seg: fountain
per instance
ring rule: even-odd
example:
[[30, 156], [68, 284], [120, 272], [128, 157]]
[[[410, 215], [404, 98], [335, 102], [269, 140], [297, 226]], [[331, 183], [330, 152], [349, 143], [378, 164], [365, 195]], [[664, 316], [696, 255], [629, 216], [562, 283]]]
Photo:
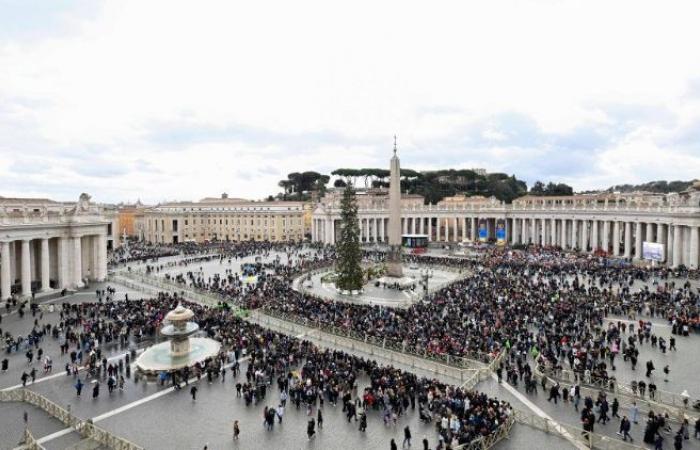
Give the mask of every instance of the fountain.
[[168, 337], [169, 341], [160, 343], [150, 347], [137, 358], [136, 365], [139, 371], [146, 374], [153, 374], [159, 372], [169, 372], [192, 366], [210, 357], [214, 357], [219, 351], [221, 344], [214, 339], [190, 337], [199, 330], [199, 325], [189, 320], [194, 317], [193, 311], [179, 304], [175, 309], [169, 312], [163, 320], [168, 324], [159, 330], [161, 334]]

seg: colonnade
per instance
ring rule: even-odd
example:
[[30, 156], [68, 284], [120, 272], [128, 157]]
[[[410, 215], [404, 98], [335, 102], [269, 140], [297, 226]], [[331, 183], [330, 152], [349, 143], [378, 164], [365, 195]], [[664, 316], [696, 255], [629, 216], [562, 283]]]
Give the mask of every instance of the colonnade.
[[[591, 218], [571, 216], [533, 215], [526, 217], [508, 214], [463, 215], [455, 212], [454, 214], [403, 214], [401, 221], [402, 234], [427, 235], [429, 242], [456, 242], [479, 239], [479, 226], [489, 239], [495, 239], [496, 227], [501, 224], [505, 229], [505, 241], [513, 246], [531, 243], [556, 246], [566, 249], [575, 249], [586, 252], [604, 252], [609, 256], [642, 259], [643, 242], [654, 242], [662, 245], [667, 263], [674, 267], [683, 264], [691, 268], [698, 268], [700, 261], [700, 222], [657, 219], [651, 220], [640, 218]], [[364, 243], [386, 242], [388, 238], [388, 216], [373, 214], [369, 215], [359, 214], [360, 241]], [[331, 219], [314, 217], [312, 225], [312, 240], [332, 244], [336, 242], [340, 229], [340, 216]]]
[[674, 267], [683, 264], [692, 268], [697, 268], [700, 261], [700, 226], [658, 222], [654, 221], [563, 218], [531, 218], [513, 218], [509, 240], [511, 244], [536, 243], [542, 245], [555, 245], [567, 249], [576, 249], [586, 252], [604, 252], [610, 256], [627, 258], [642, 259], [643, 242], [651, 242], [661, 244], [664, 250], [667, 262]]
[[38, 237], [24, 236], [18, 239], [7, 239], [0, 242], [0, 300], [6, 300], [14, 294], [23, 297], [31, 297], [33, 292], [44, 292], [54, 289], [82, 287], [85, 280], [105, 280], [107, 273], [107, 243], [105, 234], [96, 234], [92, 235], [68, 236], [46, 236]]

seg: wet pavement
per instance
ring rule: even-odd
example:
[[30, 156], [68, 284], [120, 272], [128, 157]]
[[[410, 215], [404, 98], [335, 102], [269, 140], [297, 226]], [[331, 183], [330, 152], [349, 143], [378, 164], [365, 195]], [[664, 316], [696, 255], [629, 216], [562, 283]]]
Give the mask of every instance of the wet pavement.
[[[133, 378], [127, 379], [125, 389], [109, 395], [104, 381], [98, 399], [92, 400], [90, 383], [85, 386], [81, 399], [76, 396], [73, 377], [65, 375], [63, 368], [68, 357], [59, 355], [59, 341], [48, 337], [40, 345], [53, 359], [54, 373], [43, 375], [40, 363], [34, 363], [40, 373], [36, 383], [27, 387], [66, 407], [70, 405], [72, 411], [81, 418], [92, 418], [99, 425], [148, 449], [202, 449], [206, 443], [209, 449], [359, 449], [388, 449], [391, 437], [400, 445], [403, 438], [403, 427], [408, 424], [413, 434], [413, 448], [420, 448], [423, 435], [427, 436], [432, 449], [437, 444], [434, 426], [420, 423], [416, 413], [411, 411], [394, 426], [384, 426], [378, 412], [370, 411], [367, 432], [359, 433], [356, 422], [347, 423], [340, 406], [334, 408], [327, 404], [323, 410], [325, 425], [310, 442], [306, 436], [307, 415], [303, 409], [287, 408], [282, 425], [276, 424], [273, 431], [263, 430], [262, 411], [265, 405], [278, 406], [277, 390], [270, 388], [266, 400], [254, 406], [246, 407], [242, 399], [236, 398], [234, 379], [228, 374], [225, 383], [200, 381], [197, 401], [193, 402], [187, 389], [179, 391], [156, 384], [134, 383]], [[700, 373], [699, 336], [695, 335], [687, 338], [677, 337], [678, 351], [664, 354], [647, 344], [641, 347], [638, 368], [633, 372], [628, 364], [617, 358], [615, 376], [623, 382], [644, 378], [644, 361], [652, 359], [657, 368], [654, 377], [659, 389], [677, 392], [687, 389], [694, 396], [700, 396], [700, 384], [696, 375]], [[63, 425], [32, 406], [18, 403], [0, 403], [0, 449], [14, 448], [21, 438], [23, 427], [22, 412], [28, 410], [30, 428], [36, 437], [47, 436], [64, 429]], [[541, 388], [538, 395], [525, 395], [521, 383], [515, 394], [492, 379], [479, 383], [477, 389], [510, 402], [519, 409], [528, 410], [520, 398], [524, 396], [556, 420], [579, 427], [579, 417], [571, 404], [550, 404]], [[565, 439], [516, 423], [510, 437], [497, 445], [498, 449], [563, 449], [574, 448]], [[40, 318], [27, 314], [21, 319], [16, 313], [3, 317], [2, 330], [26, 335], [36, 319], [39, 324], [57, 322], [59, 313], [46, 313]], [[19, 383], [21, 373], [28, 369], [24, 351], [9, 356], [10, 371], [0, 374], [0, 388], [9, 388]], [[68, 433], [43, 443], [47, 449], [65, 448], [79, 441], [77, 433]], [[95, 301], [94, 290], [100, 285], [59, 300], [72, 302]], [[614, 419], [607, 425], [596, 425], [596, 432], [615, 437], [619, 421]], [[131, 300], [143, 296], [132, 290], [112, 283], [117, 290], [116, 299], [122, 299], [127, 292]], [[668, 336], [671, 330], [663, 320], [653, 318], [655, 334]], [[200, 265], [206, 274], [224, 273], [218, 261]], [[231, 439], [232, 420], [240, 421], [241, 437], [236, 443]], [[114, 345], [102, 347], [107, 354], [118, 358], [126, 349]], [[631, 428], [636, 443], [641, 443], [642, 423]], [[668, 363], [671, 369], [670, 381], [664, 384], [661, 369]], [[699, 449], [698, 441], [691, 438], [683, 448]], [[178, 273], [187, 270], [179, 265], [168, 269]], [[672, 436], [668, 436], [665, 448], [672, 448]]]

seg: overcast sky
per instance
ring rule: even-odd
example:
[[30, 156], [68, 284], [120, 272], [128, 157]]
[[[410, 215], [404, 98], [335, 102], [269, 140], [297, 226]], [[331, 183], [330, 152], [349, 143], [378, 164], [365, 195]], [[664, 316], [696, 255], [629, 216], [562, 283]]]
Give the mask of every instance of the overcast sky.
[[259, 198], [278, 191], [277, 182], [291, 171], [314, 170], [326, 173], [338, 167], [388, 167], [393, 137], [397, 133], [402, 166], [416, 169], [484, 167], [487, 171], [513, 173], [531, 184], [536, 180], [564, 182], [579, 190], [660, 179], [700, 178], [700, 1], [483, 1], [479, 2], [333, 1], [128, 1], [0, 0], [0, 195], [75, 199], [85, 191], [101, 202], [195, 199], [227, 191], [231, 196]]

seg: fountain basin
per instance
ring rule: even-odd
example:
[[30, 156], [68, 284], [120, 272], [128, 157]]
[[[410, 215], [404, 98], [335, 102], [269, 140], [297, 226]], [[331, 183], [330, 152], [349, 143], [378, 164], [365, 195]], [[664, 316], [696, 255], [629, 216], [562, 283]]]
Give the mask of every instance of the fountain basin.
[[163, 342], [150, 347], [139, 356], [136, 361], [136, 365], [139, 370], [144, 373], [170, 372], [193, 366], [198, 362], [202, 362], [207, 358], [213, 357], [217, 355], [221, 347], [220, 343], [212, 339], [206, 338], [189, 338], [190, 350], [188, 353], [180, 355], [174, 355], [171, 350], [171, 341]]

